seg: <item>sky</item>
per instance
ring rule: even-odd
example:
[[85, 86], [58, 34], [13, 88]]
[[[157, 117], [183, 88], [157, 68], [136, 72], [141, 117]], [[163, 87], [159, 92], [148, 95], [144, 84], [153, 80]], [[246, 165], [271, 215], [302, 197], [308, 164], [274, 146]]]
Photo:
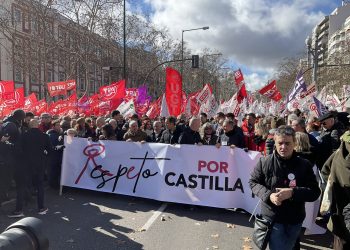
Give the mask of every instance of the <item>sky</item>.
[[311, 34], [313, 27], [322, 20], [325, 15], [329, 15], [336, 7], [341, 5], [341, 1], [337, 0], [228, 0], [128, 0], [129, 7], [150, 15], [150, 20], [158, 27], [166, 27], [173, 38], [181, 41], [182, 30], [204, 27], [209, 26], [209, 30], [199, 30], [184, 33], [184, 40], [193, 54], [197, 54], [205, 47], [222, 53], [229, 61], [227, 66], [235, 70], [241, 67], [248, 89], [253, 91], [264, 86], [268, 80], [272, 80], [277, 65], [283, 58], [306, 52], [305, 41], [307, 35]]

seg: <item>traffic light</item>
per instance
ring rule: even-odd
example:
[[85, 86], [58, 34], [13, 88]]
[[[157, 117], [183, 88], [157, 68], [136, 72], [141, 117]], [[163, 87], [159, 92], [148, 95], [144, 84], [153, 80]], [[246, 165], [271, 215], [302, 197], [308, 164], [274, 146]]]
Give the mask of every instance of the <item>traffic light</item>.
[[199, 55], [192, 55], [192, 68], [199, 68]]

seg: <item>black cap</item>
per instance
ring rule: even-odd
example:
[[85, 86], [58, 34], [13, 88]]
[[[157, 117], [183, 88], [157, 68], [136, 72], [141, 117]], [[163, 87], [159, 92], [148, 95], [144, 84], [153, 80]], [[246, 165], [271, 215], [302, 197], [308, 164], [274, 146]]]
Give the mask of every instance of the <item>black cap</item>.
[[329, 112], [326, 113], [322, 115], [318, 118], [318, 121], [321, 122], [325, 120], [330, 118], [334, 118], [333, 113]]

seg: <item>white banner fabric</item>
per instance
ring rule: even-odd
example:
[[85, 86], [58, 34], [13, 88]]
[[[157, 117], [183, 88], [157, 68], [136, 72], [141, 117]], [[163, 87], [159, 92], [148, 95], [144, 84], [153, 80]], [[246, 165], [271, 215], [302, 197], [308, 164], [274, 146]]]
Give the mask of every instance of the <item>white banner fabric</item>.
[[[140, 143], [113, 141], [103, 141], [93, 142], [86, 139], [65, 137], [65, 147], [62, 166], [61, 185], [105, 192], [122, 194], [164, 201], [206, 206], [222, 208], [241, 208], [251, 213], [259, 200], [253, 196], [248, 183], [250, 176], [260, 156], [259, 152], [250, 151], [247, 153], [238, 148], [233, 149], [224, 146], [219, 149], [213, 146], [173, 145], [154, 143]], [[311, 217], [305, 224], [309, 226], [314, 224]]]

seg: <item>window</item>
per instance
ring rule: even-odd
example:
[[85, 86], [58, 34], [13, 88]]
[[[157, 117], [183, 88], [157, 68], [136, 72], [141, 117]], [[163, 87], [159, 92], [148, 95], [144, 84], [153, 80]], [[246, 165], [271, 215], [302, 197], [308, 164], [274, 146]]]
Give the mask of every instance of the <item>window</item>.
[[48, 70], [47, 73], [47, 82], [53, 82], [54, 81], [53, 78], [53, 71], [52, 70]]
[[80, 89], [81, 90], [85, 90], [85, 79], [83, 78], [80, 79], [80, 85], [79, 83]]
[[21, 82], [23, 81], [23, 77], [22, 70], [18, 68], [15, 68], [14, 72], [15, 72], [14, 76], [15, 80], [14, 78], [15, 81]]
[[63, 72], [59, 72], [59, 81], [64, 81], [65, 79], [65, 73]]
[[13, 25], [17, 25], [20, 24], [22, 21], [22, 14], [20, 9], [16, 8], [14, 10], [14, 16], [13, 14], [14, 19], [14, 23], [16, 23]]
[[30, 20], [28, 12], [27, 14], [23, 14], [23, 21], [24, 19], [23, 26], [23, 31], [28, 32], [29, 32], [31, 27], [30, 27], [31, 25]]

